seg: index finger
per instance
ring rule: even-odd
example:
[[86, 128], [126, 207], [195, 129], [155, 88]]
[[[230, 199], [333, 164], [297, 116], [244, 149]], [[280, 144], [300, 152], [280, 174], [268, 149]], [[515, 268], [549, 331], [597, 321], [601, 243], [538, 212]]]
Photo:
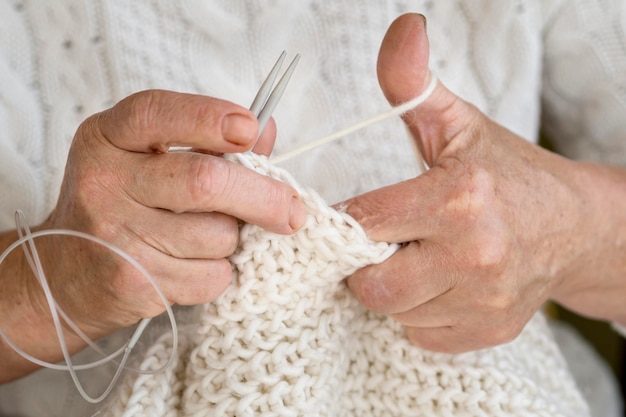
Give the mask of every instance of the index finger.
[[94, 125], [109, 142], [121, 149], [138, 152], [165, 152], [172, 146], [192, 147], [198, 149], [223, 153], [233, 153], [245, 151], [252, 146], [257, 135], [258, 125], [256, 117], [247, 109], [231, 102], [210, 97], [162, 90], [147, 90], [132, 95], [122, 100], [110, 109], [96, 115]]
[[381, 264], [368, 266], [357, 271], [347, 279], [348, 286], [362, 304], [369, 309], [376, 312], [387, 314], [399, 314], [407, 312], [447, 292], [453, 285], [456, 275], [454, 271], [443, 268], [447, 261], [441, 257], [439, 247], [431, 242], [412, 242], [397, 251], [394, 255]]
[[286, 184], [220, 157], [191, 152], [171, 152], [164, 154], [141, 155], [140, 164], [134, 154], [128, 157], [128, 162], [120, 164], [121, 168], [118, 172], [122, 179], [126, 192], [137, 202], [148, 207], [166, 209], [177, 213], [184, 212], [218, 212], [225, 213], [278, 233], [292, 233], [303, 225], [307, 214], [295, 189]]
[[439, 229], [438, 224], [442, 218], [439, 213], [442, 200], [438, 195], [444, 187], [436, 183], [444, 178], [433, 174], [440, 167], [435, 167], [418, 177], [372, 191], [352, 198], [338, 205], [338, 210], [344, 211], [355, 219], [364, 229], [370, 239], [392, 243], [403, 243], [432, 236]]

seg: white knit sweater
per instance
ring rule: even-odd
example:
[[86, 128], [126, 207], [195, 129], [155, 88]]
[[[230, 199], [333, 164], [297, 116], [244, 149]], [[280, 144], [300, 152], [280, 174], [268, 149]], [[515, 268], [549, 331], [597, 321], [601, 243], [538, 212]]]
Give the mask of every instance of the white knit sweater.
[[[0, 147], [0, 228], [11, 228], [14, 209], [23, 208], [32, 224], [44, 220], [56, 202], [67, 151], [76, 127], [86, 116], [106, 108], [132, 92], [150, 87], [206, 94], [247, 105], [280, 50], [302, 53], [302, 62], [275, 116], [279, 129], [276, 154], [374, 114], [388, 107], [375, 81], [375, 62], [379, 44], [389, 23], [404, 11], [417, 11], [427, 15], [431, 52], [431, 68], [450, 89], [479, 107], [492, 118], [531, 141], [535, 141], [541, 124], [566, 156], [626, 163], [626, 118], [622, 117], [626, 108], [625, 52], [626, 8], [622, 1], [545, 0], [392, 1], [387, 2], [276, 0], [263, 3], [239, 0], [193, 1], [53, 0], [42, 2], [16, 0], [0, 3]], [[413, 153], [401, 122], [388, 121], [281, 165], [303, 186], [317, 191], [329, 203], [418, 174]], [[517, 342], [480, 353], [507, 377], [516, 378], [516, 372], [532, 372], [529, 383], [561, 409], [549, 415], [582, 416], [587, 412], [546, 325], [538, 315]], [[30, 383], [9, 387], [11, 398], [0, 402], [0, 413], [45, 409], [47, 415], [73, 415], [77, 403], [68, 404], [64, 395], [38, 396]], [[461, 366], [449, 369], [459, 380], [470, 385], [477, 374]], [[435, 377], [416, 394], [420, 402], [441, 385]], [[536, 370], [499, 364], [502, 357], [509, 358], [503, 363], [544, 365], [549, 356], [554, 367], [541, 366]], [[463, 355], [440, 363], [463, 364]], [[357, 383], [345, 373], [343, 384]], [[557, 387], [550, 383], [556, 375], [562, 382]], [[372, 370], [367, 378], [383, 378]], [[394, 352], [384, 353], [391, 362]], [[13, 393], [26, 390], [23, 398]], [[398, 333], [397, 343], [405, 343]]]

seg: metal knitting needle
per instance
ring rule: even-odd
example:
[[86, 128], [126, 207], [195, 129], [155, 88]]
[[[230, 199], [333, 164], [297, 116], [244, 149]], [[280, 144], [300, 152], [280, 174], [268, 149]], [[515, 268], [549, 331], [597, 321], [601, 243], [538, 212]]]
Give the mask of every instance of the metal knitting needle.
[[299, 54], [296, 55], [274, 88], [272, 89], [286, 55], [286, 51], [283, 51], [274, 65], [272, 69], [264, 81], [250, 106], [250, 110], [257, 116], [259, 128], [258, 132], [259, 138], [272, 114], [284, 92], [295, 70], [300, 58]]
[[256, 95], [250, 107], [250, 111], [252, 111], [258, 119], [259, 114], [263, 107], [271, 91], [271, 87], [272, 87], [278, 75], [280, 68], [282, 65], [287, 54], [287, 52], [283, 51], [273, 66], [269, 74], [268, 74]]

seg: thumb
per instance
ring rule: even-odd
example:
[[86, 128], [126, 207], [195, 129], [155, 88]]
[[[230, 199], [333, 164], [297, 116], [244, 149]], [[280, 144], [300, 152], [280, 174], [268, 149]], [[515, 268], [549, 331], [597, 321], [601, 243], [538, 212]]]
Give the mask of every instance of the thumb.
[[[390, 26], [382, 42], [377, 63], [377, 71], [379, 83], [385, 96], [392, 105], [398, 105], [419, 95], [426, 89], [431, 77], [428, 64], [429, 56], [429, 43], [426, 30], [426, 18], [419, 14], [406, 14], [397, 18]], [[413, 110], [404, 114], [403, 118], [416, 141], [419, 149], [429, 166], [434, 166], [449, 142], [462, 130], [467, 128], [476, 117], [478, 112], [475, 108], [462, 100], [439, 83], [428, 100]]]
[[[420, 176], [355, 197], [341, 204], [339, 208], [354, 217], [365, 229], [371, 238], [390, 242], [404, 242], [430, 237], [441, 232], [441, 219], [445, 211], [463, 205], [454, 201], [463, 201], [462, 187], [463, 183], [460, 179], [466, 174], [464, 164], [457, 162], [464, 160], [463, 151], [474, 137], [481, 137], [481, 124], [485, 118], [476, 108], [455, 95], [438, 82], [432, 94], [427, 100], [411, 111], [404, 114], [403, 118], [410, 130], [423, 157], [431, 169]], [[420, 95], [430, 82], [429, 60], [429, 45], [424, 17], [418, 14], [406, 14], [399, 17], [392, 23], [385, 36], [380, 49], [377, 68], [379, 82], [386, 97], [392, 105], [398, 105]]]

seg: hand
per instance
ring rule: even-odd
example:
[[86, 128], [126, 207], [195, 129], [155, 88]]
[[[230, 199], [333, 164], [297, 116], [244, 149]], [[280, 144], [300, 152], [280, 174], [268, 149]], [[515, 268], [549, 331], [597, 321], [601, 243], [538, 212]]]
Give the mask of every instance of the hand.
[[[625, 319], [626, 310], [623, 306], [625, 260], [623, 254], [624, 214], [617, 201], [624, 201], [624, 173], [567, 160], [531, 144], [495, 123], [440, 84], [428, 101], [403, 117], [430, 169], [419, 177], [354, 198], [343, 205], [374, 240], [407, 243], [395, 255], [383, 264], [362, 269], [348, 279], [349, 287], [367, 308], [390, 315], [406, 326], [409, 339], [416, 344], [435, 351], [461, 352], [504, 343], [516, 337], [530, 318], [551, 297], [571, 308], [596, 317]], [[419, 94], [429, 82], [428, 43], [423, 19], [418, 15], [404, 15], [391, 25], [381, 47], [378, 64], [379, 81], [386, 96], [393, 105], [404, 102]], [[617, 175], [621, 175], [620, 193], [613, 192], [616, 204], [606, 204], [606, 193], [619, 184]], [[600, 271], [608, 277], [604, 285], [597, 277]]]
[[[221, 158], [220, 153], [241, 152], [250, 148], [256, 139], [258, 126], [253, 113], [232, 103], [206, 97], [154, 90], [138, 93], [123, 100], [111, 109], [87, 119], [78, 129], [70, 151], [64, 180], [57, 207], [43, 228], [64, 228], [80, 230], [101, 238], [122, 248], [151, 272], [170, 301], [184, 305], [213, 301], [230, 283], [231, 267], [226, 257], [233, 253], [238, 243], [238, 219], [257, 224], [274, 232], [286, 234], [293, 232], [303, 224], [305, 213], [296, 191], [291, 187]], [[48, 279], [60, 305], [92, 335], [101, 335], [160, 313], [165, 309], [153, 288], [137, 270], [116, 255], [88, 245], [78, 239], [64, 238], [59, 245], [41, 246], [42, 256], [47, 260]], [[271, 122], [254, 150], [268, 154], [273, 146], [275, 126]], [[191, 147], [197, 151], [168, 151], [171, 146]]]

